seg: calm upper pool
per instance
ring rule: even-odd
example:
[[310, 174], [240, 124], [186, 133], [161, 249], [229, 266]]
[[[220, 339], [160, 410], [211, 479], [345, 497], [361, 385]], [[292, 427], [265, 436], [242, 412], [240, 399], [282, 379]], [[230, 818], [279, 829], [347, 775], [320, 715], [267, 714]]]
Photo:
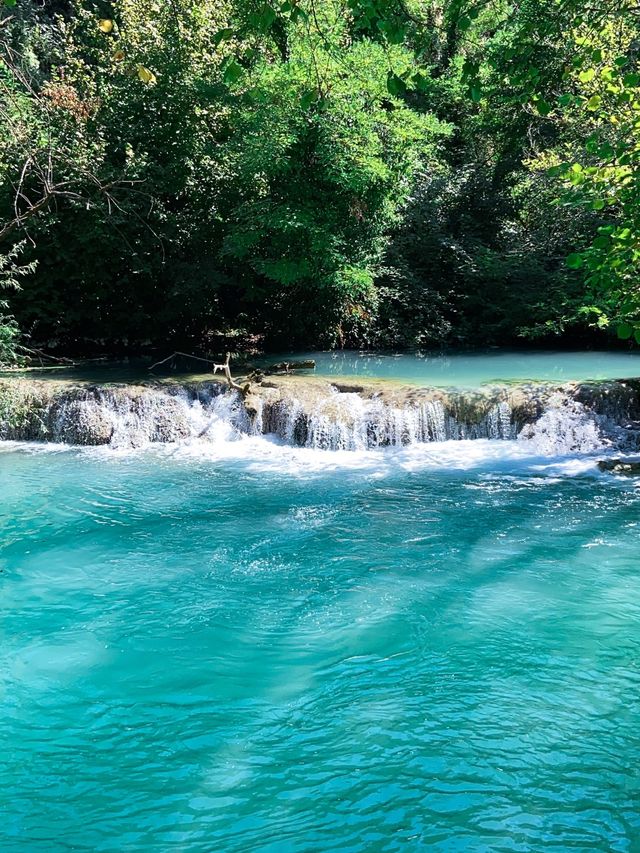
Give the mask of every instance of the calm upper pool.
[[[300, 375], [314, 375], [331, 378], [381, 379], [424, 386], [474, 388], [490, 383], [538, 381], [566, 382], [640, 377], [640, 351], [586, 351], [574, 352], [510, 351], [501, 349], [487, 352], [438, 354], [374, 353], [351, 351], [325, 352], [304, 352], [260, 357], [255, 363], [265, 366], [285, 360], [290, 361], [312, 359], [316, 362], [315, 370], [295, 371]], [[81, 362], [75, 366], [0, 372], [0, 379], [24, 377], [57, 381], [104, 383], [136, 383], [142, 381], [173, 379], [185, 381], [200, 381], [211, 379], [210, 369], [202, 363], [180, 356], [149, 371], [149, 360], [134, 359], [129, 362]], [[241, 375], [247, 368], [240, 358], [231, 362], [234, 375]]]
[[216, 449], [168, 448], [133, 453], [0, 447], [0, 579], [2, 610], [0, 751], [2, 853], [48, 851], [169, 851], [247, 853], [315, 853], [319, 851], [637, 851], [640, 839], [640, 491], [633, 482], [597, 474], [590, 459], [534, 459], [517, 443], [479, 441], [347, 454], [279, 447], [263, 439], [244, 439]]
[[317, 362], [315, 371], [307, 371], [324, 377], [379, 378], [426, 386], [476, 387], [494, 382], [535, 381], [547, 380], [561, 382], [639, 377], [640, 373], [640, 352], [537, 352], [497, 350], [493, 352], [458, 354], [388, 354], [347, 351], [298, 353], [265, 359], [265, 363], [286, 359], [292, 360], [313, 359]]

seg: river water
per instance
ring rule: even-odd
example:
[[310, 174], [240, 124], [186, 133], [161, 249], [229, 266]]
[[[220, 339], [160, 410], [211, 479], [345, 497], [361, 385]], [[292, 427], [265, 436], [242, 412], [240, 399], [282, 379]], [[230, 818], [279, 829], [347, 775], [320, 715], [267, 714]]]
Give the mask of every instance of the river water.
[[320, 851], [638, 851], [640, 842], [640, 493], [635, 480], [598, 473], [594, 454], [537, 455], [531, 442], [476, 440], [350, 452], [288, 447], [261, 436], [221, 437], [216, 441], [131, 450], [0, 444], [0, 579], [2, 609], [0, 749], [0, 849], [5, 853], [57, 851], [170, 851], [242, 853], [316, 853]]
[[476, 388], [489, 383], [540, 381], [561, 382], [630, 378], [640, 376], [640, 351], [514, 351], [501, 349], [463, 353], [372, 353], [351, 351], [298, 353], [270, 357], [263, 360], [267, 364], [284, 360], [298, 361], [312, 359], [316, 364], [315, 369], [299, 373], [333, 378], [386, 379], [417, 385], [439, 387]]

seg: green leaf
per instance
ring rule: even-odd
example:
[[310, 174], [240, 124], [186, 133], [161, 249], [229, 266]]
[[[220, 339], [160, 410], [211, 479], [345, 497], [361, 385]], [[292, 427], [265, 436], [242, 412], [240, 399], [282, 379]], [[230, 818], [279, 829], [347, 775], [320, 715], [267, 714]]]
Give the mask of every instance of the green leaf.
[[594, 79], [595, 75], [595, 71], [593, 68], [589, 68], [579, 74], [579, 78], [581, 82], [586, 83], [590, 82]]
[[297, 23], [299, 21], [305, 23], [309, 21], [309, 16], [307, 12], [299, 6], [297, 4], [293, 9], [290, 15], [290, 19], [293, 23]]
[[602, 101], [602, 97], [599, 95], [594, 95], [587, 101], [587, 109], [590, 111], [595, 111], [601, 107]]
[[634, 339], [636, 343], [640, 344], [640, 328], [636, 328], [634, 332]]
[[597, 199], [593, 201], [591, 205], [592, 209], [598, 211], [603, 209], [607, 205], [606, 204], [605, 200], [601, 199]]
[[315, 91], [308, 91], [301, 97], [300, 101], [300, 105], [303, 110], [307, 110], [311, 105], [317, 102], [318, 98], [318, 93]]
[[472, 86], [470, 90], [470, 94], [471, 98], [474, 103], [479, 103], [482, 99], [482, 91], [479, 85], [475, 85], [477, 86]]
[[377, 25], [379, 30], [383, 33], [390, 44], [402, 44], [405, 37], [405, 29], [403, 25], [394, 21], [384, 20], [380, 20]]
[[608, 248], [610, 244], [609, 238], [603, 235], [601, 235], [594, 240], [593, 244], [593, 248], [597, 250], [603, 250]]
[[540, 115], [545, 116], [549, 115], [553, 109], [552, 105], [543, 99], [539, 99], [535, 104], [535, 108]]
[[471, 19], [466, 16], [462, 16], [458, 21], [458, 29], [462, 31], [468, 30], [471, 25]]
[[583, 266], [583, 258], [581, 254], [576, 253], [572, 253], [567, 257], [566, 262], [567, 267], [571, 269], [577, 270]]
[[217, 46], [224, 41], [231, 39], [234, 35], [234, 30], [231, 28], [224, 28], [216, 33], [213, 38], [213, 43]]
[[17, 1], [18, 0], [4, 0], [4, 5], [8, 7], [13, 7], [16, 5]]
[[232, 58], [226, 64], [224, 68], [223, 75], [224, 82], [229, 85], [237, 82], [243, 73], [243, 69], [236, 60]]
[[392, 72], [389, 72], [387, 78], [387, 88], [390, 94], [395, 97], [400, 97], [406, 93], [407, 87], [405, 82], [399, 76]]
[[430, 78], [419, 72], [418, 72], [411, 78], [413, 83], [418, 91], [425, 92], [430, 91], [432, 87], [432, 83]]
[[628, 58], [625, 56], [619, 56], [614, 60], [614, 64], [618, 67], [622, 67], [628, 63]]
[[624, 340], [630, 339], [634, 332], [633, 328], [630, 324], [626, 323], [619, 323], [616, 330], [618, 338]]
[[260, 6], [258, 10], [249, 16], [250, 23], [262, 33], [268, 33], [277, 17], [277, 12], [267, 3], [265, 3]]
[[632, 88], [636, 87], [640, 82], [640, 73], [631, 73], [623, 76], [623, 82], [625, 87]]

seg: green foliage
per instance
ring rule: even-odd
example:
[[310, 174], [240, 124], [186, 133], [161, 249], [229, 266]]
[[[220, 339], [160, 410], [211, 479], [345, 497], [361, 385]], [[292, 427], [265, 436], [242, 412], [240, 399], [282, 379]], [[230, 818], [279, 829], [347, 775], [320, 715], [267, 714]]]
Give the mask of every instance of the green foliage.
[[[9, 287], [4, 311], [39, 340], [67, 346], [126, 348], [188, 340], [208, 347], [220, 332], [237, 328], [270, 344], [428, 346], [441, 343], [504, 343], [522, 335], [566, 334], [570, 326], [631, 341], [640, 339], [639, 106], [636, 9], [630, 0], [608, 0], [586, 8], [576, 0], [481, 0], [196, 0], [174, 2], [62, 0], [50, 5], [20, 0], [0, 29], [0, 238], [12, 245], [26, 233], [27, 288]], [[9, 360], [16, 355], [16, 322], [6, 318], [0, 326], [0, 357]]]
[[[9, 307], [8, 301], [0, 298], [0, 367], [5, 367], [17, 364], [24, 360], [20, 350], [20, 333], [18, 325], [12, 316], [5, 314]], [[0, 291], [16, 291], [20, 289], [22, 279], [32, 274], [36, 266], [35, 262], [20, 265], [17, 261], [25, 246], [24, 241], [15, 245], [4, 255], [0, 254]]]

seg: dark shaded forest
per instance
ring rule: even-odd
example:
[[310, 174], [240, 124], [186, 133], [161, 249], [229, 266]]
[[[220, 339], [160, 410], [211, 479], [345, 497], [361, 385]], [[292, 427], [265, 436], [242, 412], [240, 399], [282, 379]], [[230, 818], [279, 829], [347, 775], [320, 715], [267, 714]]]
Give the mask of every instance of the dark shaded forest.
[[240, 348], [342, 347], [409, 348], [510, 345], [535, 341], [607, 345], [616, 340], [640, 342], [640, 98], [638, 6], [621, 0], [585, 6], [572, 0], [405, 0], [201, 0], [86, 2], [79, 0], [5, 0], [0, 13], [0, 362], [8, 364], [27, 357], [32, 346], [59, 353], [130, 352], [171, 347], [213, 352], [231, 340]]

